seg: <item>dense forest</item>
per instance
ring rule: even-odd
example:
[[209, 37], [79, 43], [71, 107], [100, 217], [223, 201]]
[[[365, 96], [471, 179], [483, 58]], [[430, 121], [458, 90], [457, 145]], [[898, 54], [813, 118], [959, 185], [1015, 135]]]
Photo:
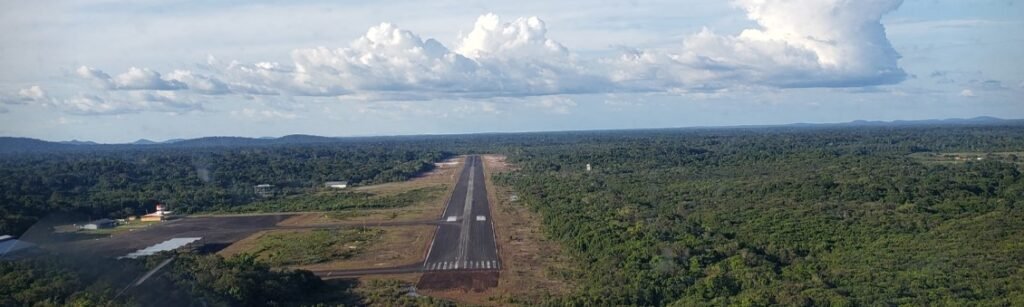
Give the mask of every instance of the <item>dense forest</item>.
[[[175, 253], [168, 252], [141, 260], [96, 259], [89, 257], [58, 257], [43, 255], [16, 261], [0, 261], [0, 306], [252, 306], [350, 306], [370, 304], [412, 306], [446, 306], [450, 303], [426, 297], [411, 297], [406, 295], [401, 284], [393, 282], [373, 282], [356, 289], [356, 282], [349, 280], [322, 280], [308, 271], [274, 269], [268, 264], [257, 261], [254, 255], [245, 254], [227, 259], [214, 255], [198, 255], [190, 251]], [[169, 257], [174, 257], [169, 265], [137, 287], [126, 287]]]
[[[2, 231], [15, 233], [51, 211], [72, 210], [100, 217], [136, 214], [159, 200], [185, 212], [215, 211], [346, 210], [356, 207], [397, 207], [434, 191], [416, 190], [383, 200], [360, 194], [309, 194], [324, 180], [346, 180], [358, 184], [402, 180], [429, 169], [434, 161], [465, 153], [499, 153], [507, 155], [517, 171], [496, 175], [495, 182], [518, 191], [521, 203], [542, 215], [545, 233], [568, 251], [576, 267], [550, 272], [580, 286], [577, 292], [545, 302], [551, 305], [607, 306], [612, 305], [825, 305], [846, 306], [875, 305], [1024, 305], [1024, 147], [1024, 126], [816, 127], [647, 130], [504, 134], [395, 138], [377, 142], [294, 144], [268, 146], [158, 147], [147, 149], [16, 154], [0, 157]], [[349, 286], [322, 282], [301, 271], [276, 271], [254, 258], [229, 258], [181, 254], [170, 274], [162, 274], [153, 281], [217, 304], [236, 305], [291, 304], [322, 302], [329, 304], [444, 304], [431, 300], [403, 301], [396, 285], [382, 283], [380, 293], [354, 293]], [[0, 305], [36, 301], [92, 305], [140, 303], [115, 297], [118, 283], [91, 283], [51, 261], [23, 260], [0, 263], [0, 286], [11, 296]], [[288, 197], [260, 201], [252, 193], [252, 184], [273, 183]], [[135, 265], [148, 269], [156, 259]]]
[[1008, 159], [987, 159], [956, 162], [922, 161], [911, 154], [925, 152], [963, 152], [977, 154], [1024, 151], [1024, 128], [1010, 128], [803, 129], [706, 131], [699, 133], [660, 133], [601, 135], [538, 146], [522, 146], [510, 151], [510, 157], [521, 170], [498, 178], [522, 193], [522, 199], [543, 216], [547, 233], [568, 248], [582, 269], [562, 273], [584, 285], [581, 293], [552, 301], [556, 305], [837, 305], [1024, 305], [1024, 177], [1019, 159], [1011, 153]]
[[18, 235], [46, 215], [63, 212], [72, 213], [89, 218], [122, 218], [152, 212], [156, 203], [160, 201], [179, 213], [191, 213], [203, 211], [229, 211], [233, 208], [260, 201], [254, 190], [254, 184], [272, 184], [278, 194], [300, 193], [320, 187], [325, 181], [343, 180], [355, 185], [405, 180], [422, 172], [432, 169], [434, 163], [450, 156], [449, 152], [414, 146], [394, 146], [360, 143], [340, 143], [285, 146], [188, 148], [173, 147], [91, 152], [65, 152], [0, 155], [0, 233]]

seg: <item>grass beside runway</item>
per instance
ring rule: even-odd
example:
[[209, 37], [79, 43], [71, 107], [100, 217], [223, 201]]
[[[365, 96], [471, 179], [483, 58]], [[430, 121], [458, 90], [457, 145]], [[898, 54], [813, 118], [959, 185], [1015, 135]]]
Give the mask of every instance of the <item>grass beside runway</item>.
[[382, 236], [383, 230], [375, 229], [357, 228], [359, 229], [326, 229], [287, 231], [280, 230], [267, 231], [260, 234], [253, 240], [227, 253], [250, 253], [255, 255], [259, 261], [275, 266], [289, 266], [321, 263], [339, 259], [346, 259], [354, 257], [362, 253]]

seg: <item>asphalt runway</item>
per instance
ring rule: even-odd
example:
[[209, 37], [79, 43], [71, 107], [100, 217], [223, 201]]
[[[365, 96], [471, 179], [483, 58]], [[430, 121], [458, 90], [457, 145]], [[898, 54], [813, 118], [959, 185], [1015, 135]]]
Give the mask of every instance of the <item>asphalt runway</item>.
[[468, 156], [466, 162], [444, 212], [432, 243], [422, 267], [423, 271], [482, 270], [500, 270], [501, 264], [498, 257], [484, 177], [482, 160], [477, 156]]
[[312, 225], [300, 226], [277, 226], [280, 222], [295, 215], [286, 213], [258, 215], [190, 217], [165, 222], [149, 227], [100, 239], [79, 241], [61, 244], [56, 249], [72, 253], [82, 253], [112, 257], [119, 257], [173, 238], [192, 237], [202, 237], [195, 245], [212, 247], [214, 252], [261, 230], [278, 229], [314, 229], [389, 226], [438, 225], [424, 261], [395, 267], [321, 271], [313, 272], [322, 277], [334, 277], [379, 274], [393, 274], [415, 272], [435, 273], [482, 272], [496, 272], [502, 269], [496, 246], [485, 182], [482, 160], [477, 156], [468, 156], [442, 215], [436, 220], [370, 222], [364, 223]]
[[468, 156], [443, 213], [436, 222], [438, 226], [424, 262], [384, 268], [330, 270], [314, 271], [315, 274], [323, 278], [351, 277], [365, 275], [394, 274], [424, 272], [421, 284], [425, 287], [456, 288], [469, 285], [476, 289], [496, 286], [497, 273], [501, 268], [501, 262], [498, 258], [483, 170], [482, 160], [477, 156]]

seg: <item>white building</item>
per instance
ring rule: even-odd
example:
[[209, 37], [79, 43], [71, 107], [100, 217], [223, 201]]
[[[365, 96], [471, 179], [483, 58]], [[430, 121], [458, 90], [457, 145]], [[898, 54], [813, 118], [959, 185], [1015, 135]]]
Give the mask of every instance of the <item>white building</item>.
[[324, 186], [330, 188], [343, 189], [348, 187], [348, 182], [346, 181], [329, 181], [324, 183]]
[[98, 229], [111, 228], [116, 226], [116, 221], [109, 219], [99, 219], [80, 226], [81, 229], [94, 230]]
[[156, 208], [156, 212], [148, 214], [141, 217], [141, 221], [162, 221], [168, 219], [171, 215], [172, 211], [165, 211], [163, 204], [157, 204]]
[[270, 184], [260, 184], [255, 186], [254, 187], [254, 193], [259, 196], [265, 198], [273, 197], [275, 194], [274, 186]]

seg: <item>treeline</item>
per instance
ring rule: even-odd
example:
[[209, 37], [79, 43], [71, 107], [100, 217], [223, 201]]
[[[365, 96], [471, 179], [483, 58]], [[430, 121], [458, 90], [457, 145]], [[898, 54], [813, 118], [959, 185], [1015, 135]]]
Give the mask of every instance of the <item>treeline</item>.
[[[396, 283], [373, 283], [357, 287], [359, 282], [352, 280], [338, 280], [324, 281], [308, 271], [300, 270], [276, 269], [256, 260], [255, 256], [248, 254], [227, 258], [214, 255], [198, 255], [191, 252], [164, 253], [141, 260], [118, 260], [87, 257], [69, 257], [65, 255], [43, 255], [17, 260], [0, 261], [0, 306], [323, 306], [354, 306], [372, 304], [414, 306], [446, 306], [446, 302], [423, 297], [418, 298], [405, 295], [404, 286]], [[171, 256], [175, 259], [136, 287], [128, 287], [161, 262]]]
[[[579, 292], [547, 302], [552, 305], [612, 306], [617, 305], [1024, 305], [1024, 179], [1020, 162], [995, 158], [968, 162], [943, 162], [918, 158], [922, 152], [1024, 152], [1024, 128], [1017, 126], [960, 127], [712, 129], [684, 129], [506, 134], [393, 138], [386, 142], [216, 148], [143, 150], [8, 156], [0, 158], [0, 231], [16, 234], [50, 211], [76, 211], [98, 217], [137, 214], [159, 199], [179, 211], [264, 211], [286, 208], [342, 209], [366, 206], [401, 206], [434, 191], [413, 191], [387, 199], [358, 194], [292, 196], [255, 202], [251, 185], [274, 183], [284, 195], [310, 190], [326, 180], [346, 180], [359, 184], [405, 179], [456, 153], [505, 153], [519, 170], [496, 177], [498, 183], [512, 186], [527, 205], [541, 214], [547, 235], [561, 243], [578, 264], [576, 269], [552, 272], [580, 285]], [[275, 296], [295, 297], [290, 287], [219, 276], [181, 274], [182, 280], [210, 281], [214, 290], [195, 291], [208, 302], [243, 305]], [[90, 283], [49, 281], [43, 274], [13, 274], [9, 279], [44, 290], [13, 289], [11, 293], [66, 293], [70, 294], [25, 296], [67, 302], [97, 298], [99, 306], [111, 291]], [[259, 265], [241, 260], [197, 260], [196, 269], [247, 272]], [[300, 275], [287, 275], [288, 282], [322, 290]], [[284, 292], [252, 293], [256, 286]], [[64, 285], [57, 290], [45, 290], [47, 285]]]
[[[1024, 248], [1019, 239], [1024, 233], [1024, 178], [1020, 165], [1012, 161], [989, 160], [955, 163], [934, 163], [911, 158], [913, 152], [979, 152], [1024, 151], [1024, 129], [1017, 127], [908, 128], [729, 130], [700, 133], [658, 132], [597, 135], [505, 149], [520, 171], [496, 177], [499, 183], [514, 186], [524, 202], [542, 214], [547, 234], [561, 242], [579, 263], [579, 269], [556, 272], [581, 284], [580, 293], [550, 301], [551, 305], [778, 305], [1024, 305]], [[584, 171], [589, 162], [594, 171]]]
[[273, 184], [277, 194], [295, 194], [320, 187], [324, 181], [346, 180], [355, 185], [406, 180], [433, 168], [433, 163], [451, 156], [448, 151], [429, 149], [418, 145], [358, 143], [354, 144], [321, 144], [282, 146], [179, 149], [170, 148], [103, 152], [86, 152], [10, 155], [0, 156], [0, 233], [18, 235], [45, 215], [60, 212], [69, 212], [92, 218], [118, 218], [149, 213], [157, 202], [165, 203], [179, 213], [219, 210], [244, 205], [259, 200], [252, 186], [259, 184]]

